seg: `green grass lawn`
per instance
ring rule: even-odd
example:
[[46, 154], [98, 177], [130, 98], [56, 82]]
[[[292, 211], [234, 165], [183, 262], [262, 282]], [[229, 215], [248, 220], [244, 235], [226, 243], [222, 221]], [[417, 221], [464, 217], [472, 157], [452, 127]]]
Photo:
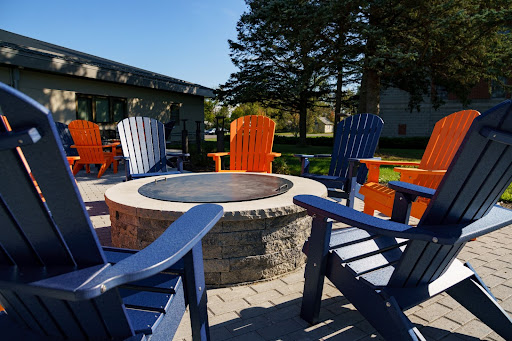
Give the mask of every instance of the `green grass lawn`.
[[[273, 150], [282, 153], [282, 156], [274, 161], [275, 165], [280, 173], [285, 173], [293, 175], [300, 175], [301, 166], [299, 158], [293, 157], [293, 154], [330, 154], [333, 147], [321, 146], [314, 146], [300, 147], [293, 145], [289, 145], [275, 144]], [[380, 157], [385, 160], [420, 162], [423, 152], [421, 149], [380, 149], [375, 156]], [[327, 174], [330, 166], [330, 158], [313, 159], [310, 164], [310, 172], [318, 174]], [[394, 171], [395, 166], [381, 166], [379, 182], [385, 183], [399, 179], [400, 174]], [[507, 202], [512, 202], [512, 184], [505, 192], [500, 199]]]

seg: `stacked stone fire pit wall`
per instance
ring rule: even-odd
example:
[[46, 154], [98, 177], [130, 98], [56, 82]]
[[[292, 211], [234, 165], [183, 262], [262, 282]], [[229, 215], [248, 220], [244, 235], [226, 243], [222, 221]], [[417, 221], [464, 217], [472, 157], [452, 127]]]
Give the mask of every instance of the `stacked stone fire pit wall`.
[[[303, 245], [310, 233], [311, 221], [305, 210], [293, 204], [292, 199], [296, 191], [325, 196], [326, 192], [325, 186], [309, 179], [297, 178], [299, 183], [305, 182], [313, 188], [306, 190], [297, 184], [287, 193], [272, 198], [236, 203], [223, 204], [225, 211], [224, 216], [202, 240], [206, 284], [215, 287], [271, 279], [299, 268], [305, 263], [306, 258], [302, 251]], [[160, 201], [144, 197], [130, 189], [130, 194], [125, 191], [124, 201], [134, 200], [137, 206], [126, 205], [109, 192], [105, 195], [110, 211], [112, 241], [114, 246], [126, 248], [141, 249], [147, 246], [162, 234], [166, 228], [184, 212], [194, 205], [190, 204]], [[120, 184], [125, 187], [141, 180]], [[126, 195], [135, 197], [127, 200]]]

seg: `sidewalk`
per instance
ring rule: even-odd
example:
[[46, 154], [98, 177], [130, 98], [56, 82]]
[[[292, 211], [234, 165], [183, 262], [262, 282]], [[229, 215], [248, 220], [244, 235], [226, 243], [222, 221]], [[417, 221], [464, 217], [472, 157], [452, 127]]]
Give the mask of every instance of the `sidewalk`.
[[[328, 280], [325, 284], [320, 318], [322, 322], [314, 326], [310, 326], [299, 317], [302, 292], [304, 281], [302, 268], [292, 273], [271, 281], [235, 287], [208, 290], [208, 302], [210, 329], [212, 340], [241, 340], [245, 341], [276, 340], [383, 340], [365, 320]], [[428, 340], [504, 340], [447, 295], [443, 294], [405, 312]], [[469, 261], [500, 302], [501, 306], [510, 314], [512, 313], [512, 225], [467, 243], [459, 257], [463, 261]], [[124, 180], [124, 167], [120, 166], [119, 172], [114, 175], [111, 168], [98, 180], [94, 169], [90, 175], [82, 171], [76, 176], [80, 191], [100, 240], [103, 245], [110, 245], [110, 220], [103, 194], [107, 188]], [[190, 323], [185, 315], [174, 340], [191, 340]]]

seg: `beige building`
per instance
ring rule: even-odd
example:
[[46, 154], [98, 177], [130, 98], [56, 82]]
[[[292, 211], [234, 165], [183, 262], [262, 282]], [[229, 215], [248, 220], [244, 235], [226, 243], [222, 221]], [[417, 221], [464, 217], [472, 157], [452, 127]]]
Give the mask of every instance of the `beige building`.
[[330, 120], [325, 117], [318, 117], [315, 122], [315, 126], [314, 131], [318, 133], [331, 133], [335, 130], [333, 130], [334, 124]]
[[191, 140], [195, 137], [196, 121], [201, 121], [201, 131], [204, 131], [204, 97], [214, 97], [212, 89], [91, 55], [5, 31], [0, 29], [0, 81], [21, 91], [33, 98], [52, 111], [55, 121], [67, 123], [76, 119], [84, 119], [98, 123], [106, 137], [111, 137], [115, 132], [116, 123], [126, 116], [149, 116], [164, 122], [171, 120], [179, 122], [180, 127], [173, 129], [173, 140], [178, 140], [181, 133], [182, 119], [188, 119], [187, 126]]

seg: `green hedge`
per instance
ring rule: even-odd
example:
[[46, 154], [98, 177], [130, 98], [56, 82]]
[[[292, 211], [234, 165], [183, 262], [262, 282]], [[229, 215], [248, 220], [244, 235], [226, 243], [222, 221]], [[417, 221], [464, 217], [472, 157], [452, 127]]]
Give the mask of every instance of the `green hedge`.
[[[425, 149], [428, 143], [429, 137], [407, 137], [403, 138], [391, 137], [381, 137], [379, 141], [379, 147], [382, 148], [407, 149]], [[307, 137], [307, 145], [318, 146], [333, 146], [333, 137]], [[297, 145], [299, 142], [299, 138], [290, 136], [274, 136], [274, 144]]]
[[379, 147], [382, 148], [407, 149], [425, 149], [429, 141], [429, 137], [381, 137], [379, 141]]
[[[306, 141], [307, 145], [320, 146], [332, 146], [333, 144], [333, 137], [328, 137], [322, 136], [320, 137], [308, 137], [306, 138], [307, 142]], [[298, 137], [288, 136], [280, 136], [276, 135], [275, 137], [274, 135], [274, 144], [296, 145], [300, 142]]]

